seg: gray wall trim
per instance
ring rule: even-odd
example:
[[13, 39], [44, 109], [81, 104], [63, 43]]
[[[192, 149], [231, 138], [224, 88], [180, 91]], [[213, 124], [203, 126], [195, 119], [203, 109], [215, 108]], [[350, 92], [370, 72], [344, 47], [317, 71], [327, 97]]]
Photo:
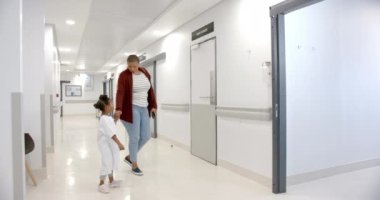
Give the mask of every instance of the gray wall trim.
[[190, 105], [188, 104], [161, 104], [161, 109], [166, 110], [178, 111], [189, 112], [190, 110]]
[[98, 101], [96, 100], [66, 100], [65, 103], [68, 104], [74, 104], [89, 103], [95, 103]]
[[141, 66], [146, 67], [147, 67], [154, 64], [155, 61], [157, 61], [161, 60], [166, 59], [166, 53], [164, 52], [162, 53], [161, 53], [147, 60], [140, 63]]
[[[51, 148], [52, 146], [54, 149], [55, 140], [54, 125], [54, 112], [52, 108], [50, 108], [50, 117], [49, 115], [50, 119], [50, 128], [51, 138], [50, 136], [51, 142], [50, 140], [51, 144]], [[53, 95], [48, 96], [50, 97], [50, 105], [53, 105]]]
[[41, 94], [40, 97], [41, 121], [41, 133], [42, 157], [42, 167], [46, 167], [47, 166], [47, 162], [46, 153], [47, 155], [46, 146], [46, 127], [45, 104], [45, 94]]
[[219, 166], [227, 169], [233, 172], [243, 176], [252, 180], [269, 188], [273, 185], [272, 184], [271, 178], [267, 177], [252, 171], [241, 167], [234, 164], [230, 162], [223, 160], [218, 159], [218, 164]]
[[336, 175], [352, 172], [369, 168], [376, 167], [380, 166], [380, 158], [369, 160], [353, 163], [349, 163], [351, 164], [337, 166], [325, 169], [294, 175], [288, 177], [287, 185], [293, 185], [300, 184], [320, 179], [330, 177]]
[[324, 0], [287, 0], [275, 5], [270, 8], [270, 12], [271, 16], [279, 15], [280, 14], [282, 15], [287, 14], [296, 10], [302, 9], [303, 8], [320, 2]]
[[217, 107], [216, 114], [219, 117], [226, 117], [242, 119], [257, 120], [264, 121], [268, 121], [272, 120], [272, 109], [270, 108], [248, 108], [228, 107]]
[[25, 168], [24, 170], [25, 162], [24, 135], [23, 131], [22, 118], [22, 93], [17, 92], [11, 94], [11, 105], [12, 111], [11, 115], [12, 123], [12, 143], [13, 157], [12, 155], [13, 161], [13, 185], [14, 199], [20, 199], [20, 200], [25, 198]]

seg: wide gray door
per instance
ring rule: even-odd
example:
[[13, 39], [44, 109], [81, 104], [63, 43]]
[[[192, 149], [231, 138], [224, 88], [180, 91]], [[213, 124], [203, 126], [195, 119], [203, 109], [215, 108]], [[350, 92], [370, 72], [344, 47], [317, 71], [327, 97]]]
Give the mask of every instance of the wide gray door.
[[216, 44], [215, 39], [212, 39], [196, 45], [191, 46], [191, 150], [192, 154], [211, 163], [216, 165], [217, 161], [217, 143], [216, 120], [215, 110], [216, 106], [216, 49], [215, 51]]
[[[155, 76], [156, 78], [155, 71], [155, 63], [152, 64], [152, 65], [145, 67], [151, 76], [151, 81], [153, 88], [155, 91], [156, 93], [156, 83]], [[151, 135], [153, 138], [157, 138], [157, 133], [156, 122], [156, 118], [150, 118], [150, 125]], [[157, 97], [157, 94], [156, 95]]]

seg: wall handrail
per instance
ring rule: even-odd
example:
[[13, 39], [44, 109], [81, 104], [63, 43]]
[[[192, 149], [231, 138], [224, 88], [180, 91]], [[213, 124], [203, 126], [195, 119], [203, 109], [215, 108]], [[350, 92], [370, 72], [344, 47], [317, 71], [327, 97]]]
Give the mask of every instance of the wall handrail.
[[271, 121], [272, 119], [272, 108], [252, 108], [232, 107], [217, 107], [216, 110], [216, 115], [219, 117], [225, 117], [243, 119], [255, 120], [264, 121]]
[[71, 104], [80, 103], [95, 103], [98, 101], [96, 100], [65, 100], [65, 103]]
[[161, 104], [161, 109], [165, 110], [182, 111], [189, 112], [190, 110], [190, 105], [188, 104], [177, 104], [167, 103], [163, 103], [165, 104]]

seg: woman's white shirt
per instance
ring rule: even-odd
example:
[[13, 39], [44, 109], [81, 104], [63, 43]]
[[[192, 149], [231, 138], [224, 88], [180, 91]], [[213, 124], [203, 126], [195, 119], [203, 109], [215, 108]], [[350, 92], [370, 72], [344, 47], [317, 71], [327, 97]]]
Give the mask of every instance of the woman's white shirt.
[[142, 73], [141, 73], [137, 75], [135, 74], [133, 74], [133, 79], [132, 98], [132, 104], [135, 105], [142, 107], [147, 107], [148, 105], [148, 92], [151, 86], [150, 82], [146, 76]]

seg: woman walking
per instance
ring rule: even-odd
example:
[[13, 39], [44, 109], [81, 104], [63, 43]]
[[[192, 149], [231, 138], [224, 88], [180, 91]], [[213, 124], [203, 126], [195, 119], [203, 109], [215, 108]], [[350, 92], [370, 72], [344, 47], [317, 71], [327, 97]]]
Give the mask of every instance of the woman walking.
[[136, 175], [142, 176], [143, 174], [137, 163], [138, 157], [138, 153], [151, 137], [150, 124], [149, 116], [156, 116], [157, 107], [156, 98], [152, 87], [150, 75], [147, 70], [141, 67], [139, 59], [136, 55], [130, 55], [127, 59], [128, 68], [120, 74], [118, 81], [116, 100], [116, 107], [115, 118], [116, 120], [121, 119], [121, 121], [128, 133], [129, 139], [129, 154], [123, 160], [132, 167], [132, 172]]

